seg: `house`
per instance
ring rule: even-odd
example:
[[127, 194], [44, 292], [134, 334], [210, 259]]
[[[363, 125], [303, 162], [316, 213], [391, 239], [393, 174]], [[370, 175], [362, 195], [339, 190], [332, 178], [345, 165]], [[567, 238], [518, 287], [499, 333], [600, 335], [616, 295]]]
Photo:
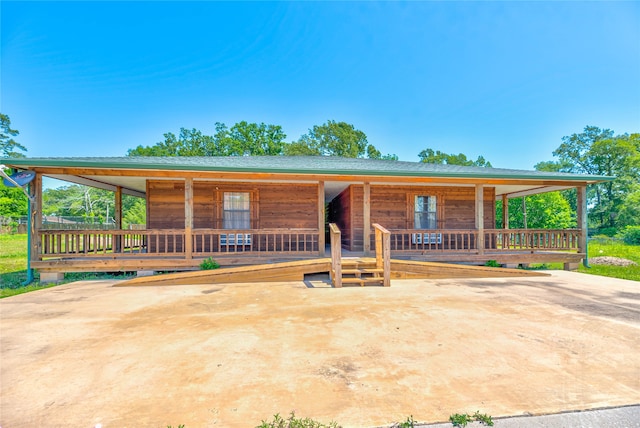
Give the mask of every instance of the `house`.
[[[325, 257], [330, 222], [341, 231], [341, 249], [351, 255], [370, 255], [375, 244], [373, 225], [378, 224], [388, 230], [391, 257], [415, 260], [482, 264], [492, 259], [507, 266], [537, 262], [563, 262], [567, 268], [574, 268], [585, 257], [587, 240], [586, 191], [588, 185], [612, 179], [600, 176], [380, 160], [327, 157], [306, 157], [266, 156], [262, 157], [141, 157], [37, 158], [3, 159], [3, 163], [15, 169], [36, 171], [30, 190], [33, 195], [32, 266], [47, 274], [74, 271], [125, 271], [194, 269], [206, 257], [213, 256], [221, 265], [239, 265]], [[45, 230], [42, 226], [42, 180], [44, 176], [114, 191], [116, 230]], [[578, 189], [578, 228], [567, 230], [509, 229], [507, 199], [570, 188]], [[144, 230], [121, 230], [122, 194], [146, 198], [147, 224]], [[502, 201], [504, 228], [496, 229], [496, 201]]]

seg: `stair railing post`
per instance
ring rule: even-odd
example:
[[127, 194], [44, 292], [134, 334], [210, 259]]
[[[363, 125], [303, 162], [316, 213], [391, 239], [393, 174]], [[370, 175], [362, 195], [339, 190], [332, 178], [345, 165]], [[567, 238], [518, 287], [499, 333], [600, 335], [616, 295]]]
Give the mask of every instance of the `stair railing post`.
[[373, 225], [376, 235], [376, 246], [375, 250], [376, 252], [376, 268], [383, 268], [383, 286], [390, 286], [390, 233], [387, 229], [376, 223]]
[[332, 223], [329, 225], [330, 231], [331, 261], [331, 276], [332, 282], [335, 288], [342, 288], [342, 269], [341, 262], [342, 264], [341, 251], [341, 233], [336, 224]]
[[380, 229], [377, 224], [374, 225], [375, 233], [375, 250], [376, 264], [376, 268], [381, 269], [383, 268], [383, 233]]
[[390, 270], [391, 272], [390, 263], [390, 232], [386, 228], [383, 237], [383, 253], [384, 265], [383, 267], [384, 271], [384, 275], [383, 286], [388, 287], [390, 286]]

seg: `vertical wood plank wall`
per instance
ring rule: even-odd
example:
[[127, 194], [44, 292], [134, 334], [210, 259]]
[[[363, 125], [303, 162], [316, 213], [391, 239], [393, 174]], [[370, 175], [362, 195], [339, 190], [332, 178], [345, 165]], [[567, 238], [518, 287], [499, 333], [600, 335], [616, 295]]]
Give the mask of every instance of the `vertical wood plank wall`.
[[[250, 192], [252, 199], [252, 228], [318, 228], [318, 200], [316, 184], [279, 184], [223, 183], [193, 181], [193, 228], [222, 228], [222, 201], [224, 192]], [[148, 215], [148, 227], [152, 229], [183, 229], [185, 225], [185, 181], [150, 180], [147, 187]]]
[[[194, 228], [222, 228], [222, 196], [224, 192], [250, 192], [252, 196], [252, 228], [317, 228], [319, 216], [318, 203], [318, 185], [297, 183], [284, 184], [193, 182], [194, 203]], [[438, 229], [475, 229], [475, 187], [450, 188], [429, 186], [398, 186], [370, 185], [370, 223], [378, 223], [391, 230], [413, 228], [413, 203], [415, 195], [432, 195], [437, 197]], [[148, 227], [160, 229], [183, 229], [185, 225], [185, 181], [150, 180], [148, 184]], [[342, 248], [360, 252], [364, 247], [364, 185], [351, 185], [331, 202], [331, 221], [338, 225], [342, 233]], [[491, 230], [495, 224], [495, 189], [487, 186], [484, 190], [484, 227]]]
[[[370, 193], [371, 203], [370, 223], [378, 223], [389, 230], [398, 229], [410, 229], [414, 227], [413, 211], [414, 197], [418, 195], [437, 196], [437, 210], [438, 228], [447, 229], [475, 229], [475, 187], [450, 188], [430, 186], [395, 186], [371, 185]], [[363, 251], [363, 235], [364, 217], [363, 213], [364, 197], [364, 190], [363, 185], [352, 185], [341, 193], [332, 203], [334, 222], [340, 227], [342, 234], [342, 240], [343, 248], [353, 251]], [[491, 187], [485, 187], [483, 192], [484, 200], [484, 228], [491, 229], [495, 228], [495, 189]]]

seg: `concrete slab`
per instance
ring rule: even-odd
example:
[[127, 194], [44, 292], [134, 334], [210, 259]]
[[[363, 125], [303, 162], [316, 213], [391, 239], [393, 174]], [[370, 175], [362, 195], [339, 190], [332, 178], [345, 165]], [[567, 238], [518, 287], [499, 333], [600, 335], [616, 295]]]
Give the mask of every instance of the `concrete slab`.
[[[592, 428], [640, 428], [640, 406], [625, 406], [623, 407], [591, 410], [578, 412], [564, 412], [559, 414], [555, 414], [538, 416], [525, 416], [497, 419], [493, 419], [495, 428], [564, 428], [569, 427]], [[439, 428], [451, 428], [453, 424], [449, 423], [418, 425], [418, 427]], [[479, 422], [472, 422], [467, 425], [467, 428], [476, 428], [487, 427]]]
[[410, 414], [419, 422], [444, 422], [453, 413], [478, 411], [499, 417], [640, 404], [640, 283], [556, 270], [550, 277], [447, 280], [394, 280], [391, 288], [375, 287], [333, 289], [315, 278], [300, 282], [154, 287], [112, 287], [114, 281], [78, 282], [0, 300], [0, 427], [60, 426], [153, 427], [172, 425], [241, 427], [254, 426], [276, 413], [306, 416], [325, 422], [335, 420], [344, 426], [379, 426], [405, 420]]

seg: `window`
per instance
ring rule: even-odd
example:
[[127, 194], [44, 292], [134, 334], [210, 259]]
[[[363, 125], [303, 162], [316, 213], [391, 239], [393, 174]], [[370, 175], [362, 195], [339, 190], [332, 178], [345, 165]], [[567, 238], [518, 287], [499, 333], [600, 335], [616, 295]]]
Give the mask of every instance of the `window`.
[[223, 229], [251, 229], [251, 224], [250, 197], [250, 192], [225, 192], [223, 202]]
[[436, 203], [436, 196], [419, 196], [415, 195], [414, 212], [414, 229], [437, 229]]

